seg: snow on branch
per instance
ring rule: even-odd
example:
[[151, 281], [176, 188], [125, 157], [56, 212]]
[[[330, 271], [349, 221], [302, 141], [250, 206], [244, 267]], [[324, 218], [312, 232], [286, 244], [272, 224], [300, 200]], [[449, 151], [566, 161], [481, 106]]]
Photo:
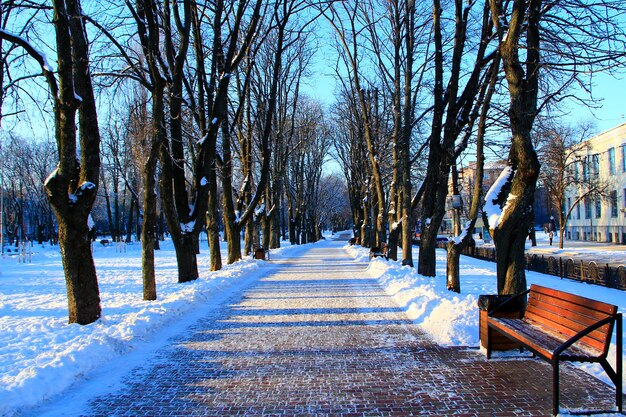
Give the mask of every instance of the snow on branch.
[[484, 211], [488, 221], [488, 227], [491, 229], [496, 229], [503, 212], [503, 211], [497, 201], [498, 201], [502, 188], [509, 180], [514, 173], [512, 167], [506, 166], [503, 170], [498, 178], [490, 188], [485, 197]]
[[52, 93], [56, 98], [58, 91], [58, 87], [53, 74], [54, 70], [48, 61], [44, 53], [42, 52], [26, 39], [18, 35], [12, 33], [0, 28], [0, 39], [4, 39], [22, 47], [27, 53], [39, 63], [45, 76]]
[[460, 245], [463, 240], [469, 233], [470, 235], [470, 230], [469, 230], [472, 225], [472, 221], [467, 221], [469, 222], [466, 222], [461, 232], [458, 236], [455, 236], [453, 240], [455, 245]]

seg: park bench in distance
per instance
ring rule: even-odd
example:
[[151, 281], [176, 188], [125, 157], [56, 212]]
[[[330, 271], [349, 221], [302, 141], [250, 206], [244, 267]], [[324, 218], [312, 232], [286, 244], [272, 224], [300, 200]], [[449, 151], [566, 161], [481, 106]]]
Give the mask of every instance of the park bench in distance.
[[375, 246], [370, 248], [370, 255], [369, 253], [370, 259], [372, 259], [378, 257], [382, 257], [386, 259], [388, 259], [388, 247], [386, 243], [384, 243], [379, 247]]
[[[487, 359], [491, 357], [492, 348], [490, 343], [491, 333], [497, 331], [551, 363], [553, 370], [553, 415], [559, 414], [559, 365], [560, 361], [581, 362], [599, 362], [616, 387], [616, 403], [618, 412], [622, 413], [622, 315], [614, 305], [533, 284], [530, 289], [509, 299], [488, 313]], [[521, 319], [509, 318], [497, 318], [492, 316], [500, 307], [527, 294], [528, 303]], [[614, 326], [616, 329], [616, 370], [606, 360]]]
[[269, 260], [269, 250], [262, 246], [254, 244], [252, 248], [252, 254], [254, 259], [267, 260]]

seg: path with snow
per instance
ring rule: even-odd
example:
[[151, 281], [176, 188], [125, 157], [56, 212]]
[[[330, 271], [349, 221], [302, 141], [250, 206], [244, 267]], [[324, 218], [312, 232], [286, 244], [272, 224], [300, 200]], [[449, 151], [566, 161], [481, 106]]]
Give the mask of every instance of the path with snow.
[[[266, 263], [267, 273], [224, 297], [209, 314], [183, 331], [146, 358], [142, 366], [128, 370], [111, 389], [76, 389], [76, 394], [40, 410], [41, 415], [93, 415], [122, 416], [155, 415], [166, 416], [335, 415], [400, 416], [417, 415], [549, 415], [551, 400], [551, 368], [542, 361], [529, 359], [515, 360], [499, 359], [487, 361], [477, 349], [439, 346], [427, 338], [417, 325], [412, 324], [368, 269], [368, 263], [357, 262], [342, 249], [345, 242], [328, 241]], [[562, 405], [569, 407], [612, 407], [612, 389], [583, 372], [566, 367], [562, 377]], [[98, 377], [84, 384], [98, 387]]]

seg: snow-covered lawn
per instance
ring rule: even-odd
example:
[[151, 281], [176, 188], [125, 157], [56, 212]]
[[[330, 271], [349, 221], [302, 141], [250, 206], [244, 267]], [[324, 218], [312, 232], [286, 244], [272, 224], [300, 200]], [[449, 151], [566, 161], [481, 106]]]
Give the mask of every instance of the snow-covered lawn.
[[[209, 272], [208, 250], [204, 249], [198, 260], [200, 278], [192, 283], [178, 284], [175, 253], [171, 241], [161, 242], [162, 250], [156, 251], [157, 301], [147, 302], [142, 300], [141, 247], [139, 243], [124, 247], [94, 245], [94, 257], [98, 274], [103, 318], [90, 326], [67, 325], [67, 304], [65, 283], [58, 246], [53, 247], [34, 245], [31, 263], [20, 263], [17, 255], [13, 254], [0, 259], [0, 416], [9, 415], [23, 408], [32, 406], [65, 390], [73, 383], [91, 371], [134, 350], [140, 344], [159, 343], [158, 332], [169, 325], [185, 322], [189, 323], [201, 316], [221, 293], [233, 291], [267, 272], [268, 268], [261, 268], [262, 262], [247, 259], [225, 267], [219, 272]], [[271, 251], [272, 255], [303, 250], [298, 247], [289, 247], [289, 242], [283, 242], [283, 248]]]
[[[10, 415], [36, 405], [56, 395], [63, 394], [74, 382], [86, 383], [90, 374], [115, 363], [131, 366], [133, 361], [141, 361], [141, 356], [133, 353], [148, 346], [154, 348], [166, 342], [167, 336], [191, 324], [228, 295], [239, 291], [272, 269], [267, 263], [247, 259], [216, 272], [208, 272], [208, 252], [205, 248], [198, 258], [200, 278], [192, 283], [178, 284], [175, 255], [171, 243], [166, 241], [156, 255], [158, 301], [142, 302], [141, 265], [141, 249], [139, 244], [127, 245], [121, 254], [115, 245], [105, 247], [95, 243], [94, 254], [99, 280], [104, 318], [89, 326], [68, 325], [65, 286], [58, 247], [35, 246], [31, 263], [19, 263], [16, 255], [0, 258], [0, 415]], [[416, 270], [376, 258], [370, 265], [370, 271], [405, 310], [436, 341], [445, 345], [478, 346], [478, 311], [476, 305], [478, 295], [495, 293], [495, 264], [466, 257], [461, 258], [461, 280], [462, 294], [451, 293], [445, 289], [445, 251], [439, 250], [437, 254], [437, 278], [420, 277]], [[626, 305], [626, 296], [623, 292], [560, 279], [536, 273], [528, 273], [529, 282], [553, 287], [619, 305], [623, 313]], [[290, 247], [284, 241], [283, 248], [272, 252], [273, 256], [280, 254], [296, 255], [307, 247]], [[358, 247], [349, 247], [349, 253], [363, 261], [368, 261], [368, 250]], [[601, 368], [587, 367], [588, 371], [606, 380]]]

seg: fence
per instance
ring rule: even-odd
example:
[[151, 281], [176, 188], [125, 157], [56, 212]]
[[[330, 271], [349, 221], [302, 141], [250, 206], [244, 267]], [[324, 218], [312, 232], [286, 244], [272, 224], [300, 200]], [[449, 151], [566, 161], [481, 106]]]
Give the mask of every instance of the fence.
[[[569, 258], [565, 258], [532, 254], [526, 254], [526, 270], [538, 272], [588, 283], [612, 288], [622, 290], [626, 290], [626, 268], [624, 265], [614, 266], [607, 264], [599, 264], [594, 261], [576, 260]], [[495, 262], [495, 248], [485, 247], [476, 247], [474, 248], [466, 247], [462, 254], [479, 259]], [[439, 247], [445, 249], [448, 243], [439, 243]]]

